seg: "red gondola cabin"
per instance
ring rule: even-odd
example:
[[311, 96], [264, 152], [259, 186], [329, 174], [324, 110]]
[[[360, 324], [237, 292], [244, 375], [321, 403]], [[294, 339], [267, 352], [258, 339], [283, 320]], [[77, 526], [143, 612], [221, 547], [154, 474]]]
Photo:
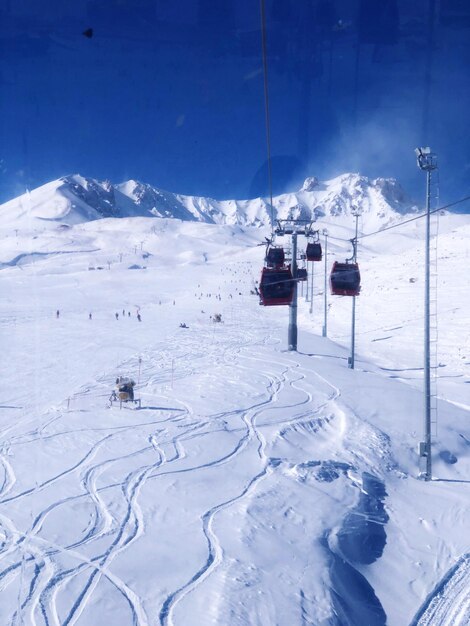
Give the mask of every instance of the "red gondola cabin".
[[284, 265], [285, 261], [285, 255], [283, 247], [269, 247], [266, 254], [266, 264], [268, 268], [280, 268]]
[[346, 263], [334, 262], [330, 276], [330, 282], [331, 292], [333, 295], [356, 296], [360, 294], [360, 275], [358, 263]]
[[305, 268], [297, 268], [297, 273], [296, 277], [298, 281], [307, 281], [308, 274], [307, 273], [307, 269]]
[[262, 272], [259, 289], [260, 295], [260, 304], [267, 306], [289, 305], [292, 303], [294, 294], [294, 282], [290, 268], [268, 268], [264, 267]]
[[308, 261], [321, 261], [322, 257], [322, 248], [320, 242], [311, 242], [307, 244], [306, 251], [306, 257]]

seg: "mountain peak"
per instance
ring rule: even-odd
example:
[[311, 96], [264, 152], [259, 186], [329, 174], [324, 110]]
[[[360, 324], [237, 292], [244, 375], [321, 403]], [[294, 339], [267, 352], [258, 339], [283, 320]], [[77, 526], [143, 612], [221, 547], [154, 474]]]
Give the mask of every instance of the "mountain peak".
[[311, 192], [312, 191], [319, 186], [319, 181], [317, 177], [313, 176], [306, 178], [301, 188], [301, 191]]

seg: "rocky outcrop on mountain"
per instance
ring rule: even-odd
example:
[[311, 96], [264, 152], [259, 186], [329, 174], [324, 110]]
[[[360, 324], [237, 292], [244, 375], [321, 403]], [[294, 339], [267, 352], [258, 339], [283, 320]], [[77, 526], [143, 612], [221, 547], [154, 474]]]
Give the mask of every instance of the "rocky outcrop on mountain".
[[[120, 193], [133, 202], [143, 215], [153, 215], [157, 217], [173, 218], [192, 221], [198, 219], [178, 200], [176, 195], [156, 188], [142, 182], [131, 180], [116, 186], [116, 188]], [[121, 207], [125, 213], [125, 208], [121, 203]]]
[[80, 200], [95, 211], [102, 217], [119, 217], [119, 210], [116, 204], [115, 190], [110, 181], [105, 181], [101, 183], [93, 179], [83, 177], [79, 175], [68, 176], [61, 179], [63, 184], [57, 190], [63, 193], [71, 199], [75, 198]]

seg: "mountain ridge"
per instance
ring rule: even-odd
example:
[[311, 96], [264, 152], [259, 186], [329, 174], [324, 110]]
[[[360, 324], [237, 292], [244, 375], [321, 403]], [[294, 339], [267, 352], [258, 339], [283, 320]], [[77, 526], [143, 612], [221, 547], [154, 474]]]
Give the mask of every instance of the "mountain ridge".
[[346, 173], [326, 181], [320, 181], [315, 177], [307, 177], [300, 189], [274, 197], [272, 208], [266, 198], [222, 200], [199, 196], [191, 196], [170, 192], [133, 179], [118, 184], [86, 177], [77, 174], [65, 176], [28, 192], [0, 206], [0, 219], [8, 217], [11, 222], [25, 217], [70, 225], [110, 217], [147, 217], [168, 218], [224, 225], [236, 225], [246, 227], [261, 227], [269, 225], [279, 219], [304, 219], [313, 221], [325, 217], [331, 217], [340, 222], [359, 212], [371, 227], [385, 227], [417, 209], [396, 179], [390, 178], [371, 179], [356, 173]]

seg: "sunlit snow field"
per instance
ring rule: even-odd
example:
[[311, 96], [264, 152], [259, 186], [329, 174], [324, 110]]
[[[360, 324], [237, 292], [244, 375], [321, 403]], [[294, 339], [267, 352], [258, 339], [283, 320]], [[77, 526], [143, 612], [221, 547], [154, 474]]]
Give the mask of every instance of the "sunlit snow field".
[[[23, 224], [17, 233], [12, 223], [2, 229], [0, 318], [2, 334], [0, 431], [0, 624], [49, 625], [287, 626], [406, 625], [411, 623], [462, 626], [470, 620], [468, 541], [470, 477], [470, 325], [468, 280], [463, 259], [468, 259], [469, 216], [442, 216], [440, 221], [439, 264], [438, 422], [433, 449], [433, 482], [418, 480], [417, 444], [422, 439], [422, 310], [423, 278], [422, 221], [364, 240], [359, 248], [363, 290], [357, 301], [356, 370], [348, 369], [351, 299], [329, 297], [328, 338], [320, 337], [323, 323], [323, 262], [315, 265], [313, 315], [299, 287], [299, 352], [286, 351], [288, 307], [260, 308], [254, 290], [263, 259], [261, 230], [151, 218], [104, 219], [66, 228]], [[107, 403], [118, 375], [134, 377], [142, 407]], [[331, 239], [327, 264], [351, 254], [346, 244]]]

